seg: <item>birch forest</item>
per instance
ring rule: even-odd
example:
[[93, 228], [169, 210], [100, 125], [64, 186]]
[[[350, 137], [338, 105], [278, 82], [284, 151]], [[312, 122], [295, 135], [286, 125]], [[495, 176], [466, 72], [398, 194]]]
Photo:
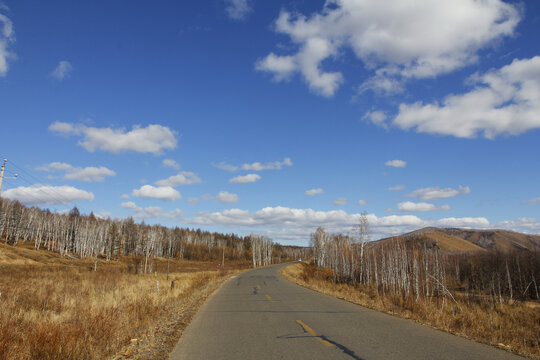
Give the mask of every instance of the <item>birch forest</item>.
[[314, 256], [314, 262], [327, 279], [335, 283], [348, 283], [358, 285], [371, 289], [378, 295], [400, 296], [405, 302], [434, 301], [443, 306], [449, 302], [458, 304], [458, 297], [461, 301], [470, 302], [487, 303], [491, 306], [514, 302], [516, 300], [539, 300], [540, 266], [540, 253], [529, 251], [470, 253], [444, 252], [435, 247], [430, 248], [422, 241], [407, 243], [398, 240], [384, 243], [368, 242], [369, 230], [364, 216], [353, 235], [329, 234], [322, 227], [316, 230], [311, 239]]
[[97, 257], [113, 260], [123, 256], [133, 256], [141, 258], [140, 268], [136, 270], [145, 273], [152, 272], [152, 259], [158, 257], [209, 261], [252, 260], [254, 267], [267, 265], [287, 259], [300, 257], [301, 253], [298, 248], [286, 247], [275, 244], [270, 239], [256, 235], [243, 237], [232, 234], [225, 234], [177, 227], [171, 228], [159, 225], [148, 225], [144, 223], [136, 223], [133, 218], [121, 219], [104, 219], [96, 217], [93, 213], [83, 216], [75, 206], [68, 214], [55, 213], [35, 207], [27, 207], [18, 202], [0, 198], [0, 234], [7, 244], [16, 245], [20, 242], [30, 242], [36, 250], [43, 249], [56, 252], [65, 256], [78, 258]]

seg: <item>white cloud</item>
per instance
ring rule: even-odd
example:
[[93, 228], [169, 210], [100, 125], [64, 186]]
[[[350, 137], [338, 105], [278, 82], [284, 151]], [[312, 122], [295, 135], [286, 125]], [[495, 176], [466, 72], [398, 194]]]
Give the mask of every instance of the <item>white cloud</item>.
[[179, 209], [172, 210], [167, 212], [163, 211], [160, 207], [156, 206], [149, 206], [151, 207], [146, 207], [139, 212], [135, 213], [134, 217], [138, 219], [149, 219], [153, 218], [162, 219], [175, 219], [179, 220], [179, 219], [183, 218], [183, 211]]
[[540, 128], [540, 59], [540, 55], [530, 59], [516, 60], [500, 69], [490, 71], [485, 74], [473, 76], [470, 80], [476, 87], [467, 93], [447, 96], [442, 103], [425, 104], [421, 102], [400, 105], [398, 114], [393, 121], [394, 125], [406, 130], [413, 128], [418, 132], [443, 135], [449, 135], [461, 138], [474, 138], [480, 135], [490, 139], [502, 134], [518, 135], [531, 130]]
[[459, 185], [458, 189], [454, 189], [450, 188], [440, 189], [439, 187], [425, 188], [418, 189], [414, 191], [407, 195], [407, 197], [416, 198], [420, 200], [426, 201], [444, 199], [454, 197], [461, 194], [466, 194], [470, 193], [470, 189], [467, 185], [466, 187]]
[[190, 197], [189, 199], [188, 197], [188, 202], [191, 204], [196, 204], [200, 202], [201, 200], [199, 198], [195, 197]]
[[388, 208], [384, 210], [384, 212], [389, 213], [395, 212], [394, 211], [394, 209], [390, 208]]
[[173, 149], [177, 146], [176, 132], [164, 126], [153, 124], [143, 128], [139, 126], [134, 126], [131, 131], [126, 132], [125, 129], [99, 128], [90, 127], [80, 124], [75, 124], [60, 122], [55, 122], [49, 126], [49, 130], [60, 135], [67, 135], [83, 136], [82, 140], [77, 143], [91, 153], [98, 149], [104, 151], [113, 153], [130, 152], [161, 154], [167, 149]]
[[523, 202], [521, 203], [526, 204], [540, 204], [540, 197], [538, 197], [536, 198], [530, 199]]
[[87, 167], [85, 168], [76, 168], [69, 172], [64, 176], [65, 179], [74, 180], [79, 180], [88, 182], [92, 181], [103, 182], [106, 176], [115, 176], [116, 174], [115, 172], [105, 167]]
[[246, 174], [246, 175], [234, 177], [229, 180], [230, 183], [252, 183], [257, 181], [261, 179], [261, 176], [257, 174]]
[[181, 185], [187, 185], [192, 184], [201, 183], [201, 180], [195, 173], [186, 171], [182, 171], [176, 175], [170, 177], [166, 179], [160, 180], [155, 182], [156, 185], [161, 186], [171, 186], [173, 187]]
[[180, 219], [183, 217], [183, 213], [181, 209], [176, 209], [167, 212], [162, 210], [162, 208], [157, 206], [151, 206], [143, 208], [139, 207], [133, 202], [126, 202], [121, 204], [121, 207], [129, 209], [134, 212], [134, 217], [138, 219], [149, 219], [153, 218], [164, 219]]
[[70, 62], [64, 60], [59, 62], [55, 69], [52, 71], [50, 75], [58, 80], [64, 80], [64, 79], [69, 77], [73, 69], [73, 68]]
[[247, 16], [252, 10], [251, 0], [224, 0], [227, 4], [226, 10], [227, 14], [231, 19], [236, 20], [244, 20]]
[[389, 187], [388, 190], [391, 191], [397, 191], [405, 189], [405, 186], [403, 185], [396, 185], [398, 186]]
[[386, 121], [388, 117], [387, 116], [383, 111], [369, 111], [364, 115], [362, 119], [370, 122], [376, 125], [384, 128], [388, 128]]
[[364, 200], [358, 200], [357, 204], [361, 206], [363, 205], [367, 205], [368, 203], [368, 201]]
[[122, 194], [121, 197], [123, 199], [128, 199], [131, 197], [127, 194]]
[[163, 159], [162, 161], [162, 165], [165, 167], [173, 168], [173, 169], [177, 170], [181, 167], [180, 166], [174, 159]]
[[202, 200], [209, 200], [213, 199], [213, 196], [209, 194], [203, 194], [201, 197]]
[[400, 212], [419, 212], [442, 211], [447, 211], [451, 209], [449, 205], [446, 204], [441, 206], [437, 206], [433, 204], [424, 202], [418, 203], [408, 201], [404, 202], [398, 204], [397, 207]]
[[222, 203], [235, 203], [239, 201], [239, 198], [237, 194], [229, 193], [225, 191], [221, 191], [214, 199], [215, 199], [215, 201]]
[[105, 177], [110, 176], [115, 176], [116, 174], [114, 171], [102, 166], [100, 167], [87, 167], [83, 168], [79, 167], [75, 167], [69, 164], [60, 162], [53, 162], [40, 167], [38, 167], [37, 170], [42, 171], [61, 171], [65, 172], [64, 179], [69, 180], [79, 180], [89, 182], [100, 182], [104, 181]]
[[497, 223], [494, 227], [499, 228], [528, 233], [535, 234], [540, 234], [540, 220], [533, 218], [519, 218], [515, 220], [508, 220]]
[[277, 161], [264, 163], [256, 162], [249, 164], [244, 164], [242, 165], [242, 169], [247, 171], [251, 171], [274, 170], [280, 170], [285, 166], [293, 166], [292, 162], [290, 158], [286, 158], [282, 161]]
[[58, 162], [53, 162], [37, 168], [36, 169], [36, 170], [41, 171], [67, 171], [65, 172], [72, 170], [74, 167], [71, 165], [66, 163]]
[[249, 163], [245, 163], [240, 166], [229, 164], [225, 162], [221, 162], [217, 164], [212, 163], [212, 166], [223, 170], [232, 172], [236, 171], [240, 169], [247, 171], [252, 171], [275, 170], [280, 170], [286, 166], [292, 166], [293, 164], [291, 159], [287, 157], [282, 161], [276, 161], [263, 163], [259, 162]]
[[225, 162], [221, 162], [217, 164], [212, 164], [214, 167], [227, 171], [233, 172], [238, 170], [239, 168], [238, 166], [232, 165]]
[[165, 186], [155, 187], [151, 185], [145, 185], [138, 189], [133, 189], [132, 195], [136, 197], [148, 198], [152, 198], [170, 201], [177, 200], [181, 198], [181, 193], [169, 186]]
[[408, 163], [402, 160], [390, 160], [385, 162], [385, 165], [391, 167], [402, 168], [406, 167], [407, 164]]
[[79, 201], [92, 201], [94, 198], [94, 194], [71, 186], [57, 186], [36, 184], [27, 187], [21, 186], [7, 190], [2, 193], [2, 197], [13, 200], [17, 200], [27, 205], [65, 205]]
[[348, 200], [345, 198], [338, 198], [333, 201], [333, 205], [340, 206], [340, 205], [344, 205], [348, 203]]
[[316, 188], [312, 189], [305, 191], [305, 195], [310, 196], [314, 196], [320, 194], [321, 194], [325, 191], [321, 188]]
[[142, 208], [136, 205], [134, 202], [130, 201], [129, 202], [125, 202], [120, 205], [121, 207], [132, 210], [138, 212], [142, 211]]
[[[361, 214], [350, 214], [342, 210], [322, 211], [315, 211], [311, 209], [297, 209], [278, 206], [279, 207], [267, 207], [254, 212], [238, 209], [230, 209], [219, 212], [203, 212], [192, 218], [184, 219], [188, 223], [207, 226], [216, 225], [237, 228], [243, 228], [267, 234], [272, 234], [279, 239], [295, 239], [308, 240], [309, 236], [319, 225], [331, 232], [346, 232], [351, 231], [353, 226], [359, 222]], [[413, 215], [392, 215], [381, 217], [368, 213], [367, 218], [374, 235], [381, 236], [386, 236], [398, 234], [427, 226], [458, 227], [489, 228], [491, 224], [488, 220], [482, 217], [476, 218], [444, 218], [437, 220], [425, 220]]]
[[[0, 75], [1, 77], [5, 76], [9, 68], [8, 61], [16, 58], [16, 55], [10, 50], [9, 46], [15, 42], [15, 34], [12, 21], [5, 15], [0, 13]], [[2, 7], [0, 10], [8, 10], [7, 7]]]
[[283, 10], [275, 22], [275, 31], [287, 35], [298, 49], [295, 54], [282, 56], [272, 53], [256, 62], [256, 69], [274, 74], [275, 81], [287, 79], [294, 73], [300, 73], [312, 91], [324, 96], [332, 96], [343, 82], [344, 78], [340, 71], [328, 72], [323, 69], [323, 65], [351, 49], [355, 55], [374, 75], [363, 84], [360, 89], [372, 88], [379, 91], [399, 90], [402, 81], [411, 78], [427, 78], [450, 72], [477, 61], [478, 52], [504, 37], [513, 35], [520, 18], [517, 7], [499, 0], [480, 1], [470, 0], [461, 0], [457, 2], [435, 2], [431, 0], [389, 0], [382, 2], [375, 0], [328, 0], [321, 11], [309, 17]]

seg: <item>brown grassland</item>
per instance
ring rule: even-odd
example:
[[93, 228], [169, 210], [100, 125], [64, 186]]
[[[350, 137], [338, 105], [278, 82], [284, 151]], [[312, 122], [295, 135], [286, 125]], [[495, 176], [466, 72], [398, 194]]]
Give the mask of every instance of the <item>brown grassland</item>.
[[405, 318], [409, 318], [426, 325], [458, 335], [503, 348], [510, 351], [532, 358], [540, 358], [540, 307], [538, 303], [532, 302], [514, 302], [510, 304], [505, 303], [492, 306], [467, 301], [456, 294], [457, 303], [448, 300], [443, 306], [434, 299], [419, 301], [408, 301], [402, 297], [389, 294], [377, 294], [375, 288], [343, 283], [333, 283], [328, 269], [319, 269], [310, 264], [301, 263], [288, 266], [281, 269], [282, 275], [289, 280], [307, 288], [376, 310]]
[[247, 262], [228, 264], [223, 269], [217, 263], [192, 261], [170, 260], [170, 279], [166, 279], [167, 259], [154, 259], [154, 267], [158, 272], [144, 275], [137, 272], [142, 259], [133, 257], [125, 257], [117, 261], [110, 261], [90, 259], [81, 260], [71, 259], [43, 250], [37, 251], [23, 245], [13, 247], [0, 243], [0, 359], [166, 359], [200, 304], [231, 275], [248, 266]]

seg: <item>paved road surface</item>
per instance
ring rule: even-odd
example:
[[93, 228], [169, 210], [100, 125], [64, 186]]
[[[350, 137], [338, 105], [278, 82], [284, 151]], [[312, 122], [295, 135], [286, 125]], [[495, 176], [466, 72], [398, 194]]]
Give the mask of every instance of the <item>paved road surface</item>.
[[230, 279], [204, 304], [187, 329], [171, 356], [172, 360], [253, 359], [454, 359], [523, 359], [507, 352], [426, 327], [408, 320], [400, 319], [309, 290], [293, 284], [281, 277], [278, 265], [249, 271]]

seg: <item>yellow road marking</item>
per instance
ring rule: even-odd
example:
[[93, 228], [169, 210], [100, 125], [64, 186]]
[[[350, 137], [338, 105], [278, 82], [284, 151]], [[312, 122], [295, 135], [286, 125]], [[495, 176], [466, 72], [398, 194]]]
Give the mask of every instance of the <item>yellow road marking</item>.
[[315, 331], [306, 324], [300, 320], [296, 320], [297, 323], [306, 331], [314, 337], [320, 342], [326, 346], [328, 347], [332, 347], [335, 346], [331, 343], [325, 340], [318, 335], [317, 335]]
[[261, 286], [259, 285], [257, 285], [257, 289], [260, 290], [261, 290]]
[[274, 302], [276, 301], [271, 297], [271, 296], [266, 294], [265, 296], [266, 296], [269, 301]]

